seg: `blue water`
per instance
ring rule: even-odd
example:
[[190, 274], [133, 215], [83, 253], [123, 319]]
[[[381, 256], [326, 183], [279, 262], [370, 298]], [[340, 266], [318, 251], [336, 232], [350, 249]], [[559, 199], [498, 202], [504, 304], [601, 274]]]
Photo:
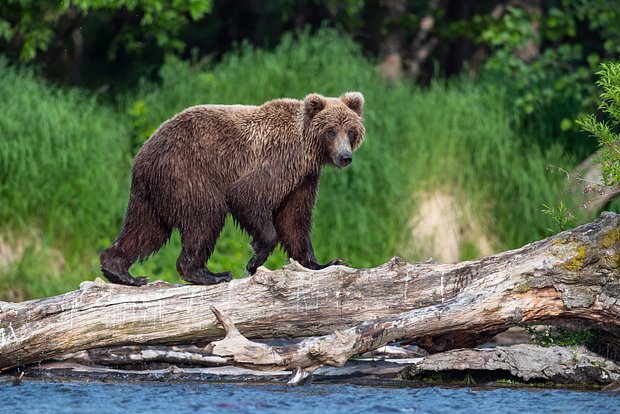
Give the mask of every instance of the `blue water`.
[[599, 414], [620, 413], [620, 395], [607, 393], [558, 390], [488, 389], [427, 387], [423, 388], [388, 388], [361, 386], [347, 384], [327, 385], [315, 384], [294, 388], [278, 384], [266, 385], [219, 383], [150, 383], [146, 384], [126, 383], [47, 382], [27, 381], [18, 386], [0, 382], [0, 413], [167, 413], [360, 413], [465, 413], [469, 414], [488, 413], [515, 413], [519, 414], [536, 413], [594, 413]]

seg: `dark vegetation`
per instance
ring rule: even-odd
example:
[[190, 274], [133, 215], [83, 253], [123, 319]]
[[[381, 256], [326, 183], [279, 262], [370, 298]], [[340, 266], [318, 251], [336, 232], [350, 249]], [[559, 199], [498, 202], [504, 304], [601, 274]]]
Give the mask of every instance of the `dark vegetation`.
[[[203, 103], [258, 104], [277, 97], [301, 98], [311, 91], [334, 96], [353, 89], [365, 93], [367, 139], [351, 167], [344, 171], [327, 170], [321, 182], [313, 234], [318, 260], [343, 255], [356, 267], [376, 265], [399, 253], [411, 260], [425, 260], [424, 254], [408, 248], [411, 224], [425, 195], [437, 191], [453, 195], [463, 206], [469, 205], [498, 252], [547, 236], [559, 218], [542, 214], [543, 205], [556, 206], [562, 201], [567, 206], [560, 215], [570, 215], [576, 225], [588, 217], [579, 206], [581, 196], [568, 194], [566, 177], [556, 169], [570, 170], [596, 149], [596, 141], [578, 130], [577, 116], [594, 111], [598, 94], [595, 81], [601, 62], [617, 59], [620, 51], [619, 1], [362, 1], [212, 1], [172, 2], [151, 0], [102, 2], [89, 0], [58, 2], [28, 0], [0, 4], [0, 299], [20, 300], [73, 290], [79, 282], [99, 276], [98, 255], [117, 235], [127, 202], [132, 156], [159, 124], [187, 106]], [[231, 270], [239, 278], [250, 255], [249, 239], [228, 222], [209, 266], [215, 271]], [[178, 234], [153, 258], [134, 266], [133, 273], [178, 282], [174, 263], [179, 252]], [[266, 265], [275, 268], [287, 262], [283, 252], [276, 252]], [[464, 246], [461, 260], [480, 255], [476, 246]]]

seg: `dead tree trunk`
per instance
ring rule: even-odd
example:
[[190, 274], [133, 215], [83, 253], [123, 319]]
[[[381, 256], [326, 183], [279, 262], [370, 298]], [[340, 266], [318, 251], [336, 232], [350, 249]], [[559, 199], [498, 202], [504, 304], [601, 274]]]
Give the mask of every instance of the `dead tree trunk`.
[[[209, 345], [213, 353], [241, 364], [255, 364], [270, 369], [276, 366], [311, 370], [323, 364], [340, 365], [351, 356], [379, 347], [392, 340], [410, 339], [433, 351], [476, 345], [492, 335], [520, 323], [581, 320], [614, 334], [620, 333], [620, 216], [605, 212], [599, 219], [591, 223], [515, 250], [476, 260], [456, 264], [408, 263], [398, 257], [377, 268], [358, 270], [340, 266], [313, 272], [294, 264], [277, 271], [260, 270], [255, 276], [216, 286], [172, 285], [160, 282], [137, 288], [107, 284], [100, 281], [82, 283], [79, 290], [59, 296], [19, 303], [0, 302], [0, 370], [37, 362], [65, 353], [116, 345], [209, 343], [225, 336], [211, 310], [212, 305], [228, 317], [227, 338]], [[288, 337], [319, 336], [287, 348], [236, 348], [230, 339]]]
[[568, 347], [545, 347], [529, 344], [521, 344], [508, 347], [501, 346], [491, 349], [460, 349], [431, 355], [417, 364], [408, 366], [399, 374], [405, 379], [422, 379], [439, 372], [448, 373], [462, 371], [474, 371], [489, 373], [503, 372], [500, 376], [510, 375], [525, 381], [551, 381], [558, 384], [580, 383], [585, 384], [610, 384], [620, 379], [620, 366], [588, 350], [584, 346]]

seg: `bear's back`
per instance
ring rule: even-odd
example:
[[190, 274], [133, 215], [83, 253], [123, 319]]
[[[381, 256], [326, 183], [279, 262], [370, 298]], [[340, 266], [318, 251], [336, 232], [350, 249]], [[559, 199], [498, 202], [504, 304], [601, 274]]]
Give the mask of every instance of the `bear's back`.
[[188, 192], [207, 185], [218, 191], [225, 192], [227, 188], [244, 177], [262, 168], [269, 168], [271, 179], [255, 184], [278, 187], [278, 181], [283, 191], [296, 183], [306, 168], [303, 156], [308, 154], [298, 129], [301, 102], [289, 99], [278, 99], [259, 106], [237, 105], [200, 105], [188, 108], [163, 123], [145, 143], [136, 157], [133, 168], [134, 177], [149, 184], [151, 191], [162, 195], [169, 194], [169, 198], [180, 198], [180, 192]]
[[147, 141], [140, 152], [146, 152], [153, 151], [155, 156], [173, 149], [180, 152], [205, 151], [221, 151], [225, 154], [231, 150], [241, 150], [245, 148], [255, 151], [278, 144], [288, 145], [290, 140], [295, 139], [300, 107], [300, 101], [289, 99], [278, 99], [259, 106], [241, 105], [199, 105], [187, 108], [163, 123]]

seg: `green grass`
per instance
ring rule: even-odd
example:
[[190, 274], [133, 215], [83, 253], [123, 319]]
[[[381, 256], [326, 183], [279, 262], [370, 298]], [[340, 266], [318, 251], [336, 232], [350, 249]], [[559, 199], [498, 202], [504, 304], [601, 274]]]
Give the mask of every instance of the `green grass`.
[[[75, 287], [78, 281], [93, 277], [96, 270], [93, 252], [107, 242], [119, 226], [128, 186], [127, 172], [130, 166], [129, 147], [129, 130], [126, 121], [113, 109], [98, 103], [96, 98], [83, 92], [62, 90], [44, 83], [31, 71], [8, 66], [5, 60], [0, 59], [0, 175], [0, 233], [10, 234], [41, 256], [46, 256], [45, 250], [54, 248], [62, 251], [60, 261], [64, 267], [62, 279], [51, 283], [45, 275], [47, 266], [45, 260], [26, 255], [22, 260], [7, 271], [0, 270], [0, 293], [10, 285], [14, 291], [24, 291], [17, 296], [33, 297], [55, 293]], [[32, 228], [38, 229], [33, 236]]]
[[[28, 71], [0, 67], [9, 76], [0, 79], [1, 138], [10, 137], [0, 142], [0, 172], [9, 174], [1, 184], [0, 195], [9, 201], [0, 207], [0, 222], [12, 229], [42, 228], [46, 245], [60, 249], [68, 260], [50, 288], [39, 260], [14, 265], [4, 286], [23, 283], [27, 298], [75, 289], [78, 281], [94, 278], [99, 251], [114, 239], [120, 227], [128, 196], [129, 158], [159, 124], [187, 106], [206, 103], [257, 104], [279, 97], [302, 98], [312, 91], [335, 97], [346, 91], [359, 90], [365, 95], [366, 142], [356, 154], [352, 166], [346, 170], [326, 169], [322, 177], [314, 222], [313, 239], [320, 262], [345, 256], [354, 267], [375, 266], [400, 253], [422, 193], [435, 189], [453, 194], [472, 204], [485, 229], [499, 241], [498, 249], [516, 247], [547, 235], [548, 218], [541, 213], [542, 204], [555, 204], [560, 200], [563, 176], [547, 171], [548, 164], [569, 168], [577, 161], [566, 156], [560, 143], [543, 147], [539, 143], [549, 141], [521, 134], [515, 126], [520, 123], [510, 108], [510, 97], [498, 81], [477, 83], [462, 79], [437, 82], [422, 90], [405, 83], [390, 84], [384, 81], [352, 41], [327, 28], [314, 35], [285, 36], [274, 51], [263, 51], [244, 46], [215, 65], [193, 67], [184, 62], [170, 60], [161, 71], [162, 84], [146, 84], [124, 97], [124, 109], [115, 111], [78, 92], [62, 91], [41, 83]], [[251, 254], [249, 238], [228, 221], [209, 266], [216, 271], [231, 270], [240, 277]], [[174, 265], [181, 246], [177, 233], [163, 250], [131, 270], [138, 274], [179, 282]], [[280, 250], [268, 260], [267, 267], [279, 267], [287, 260]], [[32, 267], [39, 276], [22, 279]], [[426, 259], [413, 252], [408, 260]], [[466, 249], [475, 255], [475, 245]]]

